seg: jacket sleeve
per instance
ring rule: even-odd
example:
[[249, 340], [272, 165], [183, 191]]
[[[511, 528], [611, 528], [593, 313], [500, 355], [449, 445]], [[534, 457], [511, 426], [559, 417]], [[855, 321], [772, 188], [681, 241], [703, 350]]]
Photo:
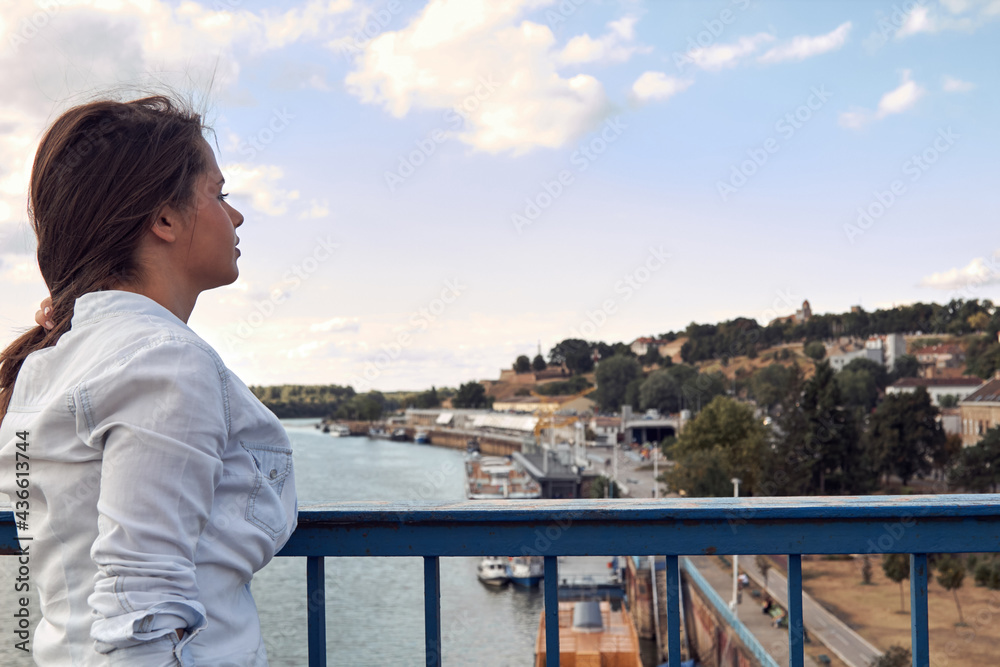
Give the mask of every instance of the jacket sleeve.
[[[222, 454], [228, 440], [230, 426], [227, 371], [212, 349], [198, 341], [169, 338], [150, 342], [114, 370], [79, 385], [73, 400], [81, 406], [89, 445], [103, 451], [98, 509], [98, 536], [90, 552], [98, 570], [88, 603], [95, 614], [91, 630], [97, 652], [107, 653], [111, 664], [141, 667], [189, 665], [184, 648], [206, 623], [206, 611], [199, 597], [194, 564], [197, 542], [210, 517], [215, 491], [222, 477]], [[185, 638], [177, 642], [175, 629], [186, 629]]]

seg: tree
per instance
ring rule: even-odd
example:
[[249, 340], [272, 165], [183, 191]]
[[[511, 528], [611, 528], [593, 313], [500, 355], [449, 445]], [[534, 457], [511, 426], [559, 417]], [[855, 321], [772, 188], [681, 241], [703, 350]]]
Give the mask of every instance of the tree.
[[365, 394], [358, 394], [339, 406], [336, 412], [337, 419], [367, 421], [376, 421], [382, 418], [387, 406], [387, 401], [381, 392], [373, 391]]
[[726, 384], [725, 377], [720, 373], [700, 373], [693, 367], [682, 363], [652, 372], [639, 388], [639, 403], [641, 410], [656, 409], [662, 414], [676, 413], [683, 408], [696, 409], [708, 404], [714, 397], [725, 394]]
[[492, 398], [486, 396], [484, 387], [480, 383], [472, 381], [461, 385], [452, 401], [453, 408], [486, 408], [492, 406]]
[[581, 339], [565, 339], [552, 348], [549, 354], [550, 360], [553, 364], [564, 363], [571, 372], [575, 374], [589, 373], [594, 367], [591, 344]]
[[657, 345], [653, 344], [648, 346], [647, 353], [638, 358], [643, 366], [650, 366], [655, 365], [660, 366], [664, 366], [664, 360], [660, 353]]
[[969, 492], [995, 492], [1000, 484], [1000, 425], [987, 430], [980, 441], [975, 445], [963, 449], [958, 453], [956, 462], [948, 476], [949, 485], [960, 487]]
[[986, 312], [980, 311], [968, 317], [967, 321], [970, 327], [974, 331], [985, 331], [989, 325], [991, 320], [990, 316]]
[[845, 407], [858, 408], [866, 413], [871, 411], [877, 404], [880, 395], [885, 389], [888, 383], [888, 373], [883, 365], [868, 359], [859, 358], [853, 360], [835, 375]]
[[723, 497], [732, 495], [730, 463], [727, 459], [727, 453], [720, 448], [688, 452], [682, 455], [675, 454], [676, 446], [671, 451], [671, 458], [676, 457], [674, 466], [662, 475], [670, 490], [682, 492], [689, 497]]
[[863, 584], [866, 585], [872, 585], [872, 568], [870, 558], [867, 554], [863, 556], [862, 572]]
[[513, 367], [516, 373], [520, 374], [523, 373], [527, 373], [531, 371], [531, 363], [529, 359], [526, 355], [521, 355], [517, 357], [517, 358]]
[[822, 360], [826, 355], [826, 349], [824, 344], [820, 341], [811, 341], [805, 345], [803, 351], [805, 355], [817, 361]]
[[813, 488], [818, 488], [820, 495], [826, 495], [829, 486], [831, 492], [856, 494], [867, 491], [870, 477], [861, 450], [856, 426], [853, 417], [843, 408], [839, 389], [834, 372], [827, 361], [821, 361], [816, 364], [816, 374], [805, 384], [801, 405], [808, 421], [805, 455], [813, 459], [812, 474]]
[[547, 364], [545, 360], [541, 354], [537, 354], [532, 361], [532, 369], [536, 371], [536, 372], [545, 370], [547, 368]]
[[933, 458], [940, 457], [940, 452], [946, 445], [945, 433], [937, 419], [938, 411], [931, 403], [928, 393], [921, 387], [914, 392], [888, 395], [873, 413], [867, 437], [870, 450], [873, 454], [877, 471], [881, 474], [896, 474], [905, 486], [913, 476], [925, 474], [931, 470]]
[[764, 495], [805, 495], [816, 491], [813, 484], [814, 470], [817, 464], [809, 439], [810, 420], [802, 404], [804, 379], [799, 365], [792, 365], [787, 392], [781, 399], [775, 410], [777, 414], [769, 433], [769, 443], [763, 463], [766, 469], [765, 482], [762, 488]]
[[[671, 484], [674, 488], [684, 472], [700, 466], [709, 474], [724, 483], [713, 482], [706, 486], [711, 492], [704, 495], [727, 496], [731, 491], [731, 478], [738, 477], [743, 480], [746, 495], [752, 495], [761, 473], [761, 461], [765, 444], [765, 430], [760, 421], [755, 418], [751, 407], [724, 396], [717, 396], [684, 428], [671, 451], [671, 457], [677, 462], [670, 474], [677, 473]], [[716, 470], [724, 471], [722, 477], [718, 477]]]
[[950, 394], [940, 395], [938, 399], [939, 406], [942, 408], [952, 408], [957, 407], [960, 398], [958, 395]]
[[882, 561], [882, 570], [889, 579], [898, 583], [900, 592], [900, 612], [905, 613], [902, 582], [910, 577], [910, 562], [909, 555], [892, 553], [893, 554], [883, 554]]
[[884, 654], [872, 660], [869, 667], [910, 667], [912, 660], [911, 651], [907, 648], [897, 645], [892, 645]]
[[754, 372], [749, 381], [748, 393], [761, 407], [770, 412], [780, 404], [789, 391], [793, 369], [778, 363], [773, 363]]
[[896, 359], [893, 369], [893, 374], [895, 378], [913, 377], [917, 377], [919, 370], [919, 363], [917, 359], [914, 355], [904, 354]]
[[428, 391], [423, 392], [417, 395], [414, 400], [414, 406], [419, 409], [427, 409], [439, 407], [442, 404], [437, 392], [436, 388], [432, 386], [432, 388]]
[[595, 373], [597, 388], [593, 395], [603, 411], [618, 411], [626, 400], [626, 396], [630, 383], [641, 376], [641, 368], [639, 362], [633, 357], [621, 355], [616, 355], [602, 361], [598, 366]]
[[957, 594], [957, 590], [962, 586], [966, 572], [964, 561], [959, 557], [952, 554], [947, 554], [939, 560], [937, 565], [938, 573], [936, 578], [939, 584], [953, 593], [959, 616], [959, 623], [956, 625], [965, 626], [961, 608]]

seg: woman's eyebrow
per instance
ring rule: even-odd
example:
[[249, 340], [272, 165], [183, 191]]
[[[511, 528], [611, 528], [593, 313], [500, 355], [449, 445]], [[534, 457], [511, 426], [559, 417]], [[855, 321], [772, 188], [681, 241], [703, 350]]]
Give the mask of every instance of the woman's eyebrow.
[[221, 186], [222, 185], [225, 183], [225, 178], [223, 177], [218, 180], [217, 183], [217, 185]]

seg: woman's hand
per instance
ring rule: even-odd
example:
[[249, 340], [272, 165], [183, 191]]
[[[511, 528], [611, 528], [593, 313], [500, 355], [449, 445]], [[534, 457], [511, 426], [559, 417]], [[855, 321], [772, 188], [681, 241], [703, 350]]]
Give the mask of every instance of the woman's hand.
[[38, 325], [48, 330], [54, 329], [54, 322], [49, 318], [52, 311], [52, 302], [51, 297], [46, 297], [40, 304], [40, 309], [35, 314], [35, 320]]

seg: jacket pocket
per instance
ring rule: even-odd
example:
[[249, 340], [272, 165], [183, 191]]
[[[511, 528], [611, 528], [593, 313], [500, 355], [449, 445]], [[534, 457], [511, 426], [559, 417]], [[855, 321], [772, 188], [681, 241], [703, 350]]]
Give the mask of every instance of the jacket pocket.
[[281, 499], [281, 495], [285, 482], [292, 470], [292, 452], [290, 448], [278, 445], [245, 441], [240, 441], [241, 446], [252, 456], [255, 467], [253, 488], [250, 494], [245, 519], [260, 529], [274, 540], [287, 528], [288, 518]]

